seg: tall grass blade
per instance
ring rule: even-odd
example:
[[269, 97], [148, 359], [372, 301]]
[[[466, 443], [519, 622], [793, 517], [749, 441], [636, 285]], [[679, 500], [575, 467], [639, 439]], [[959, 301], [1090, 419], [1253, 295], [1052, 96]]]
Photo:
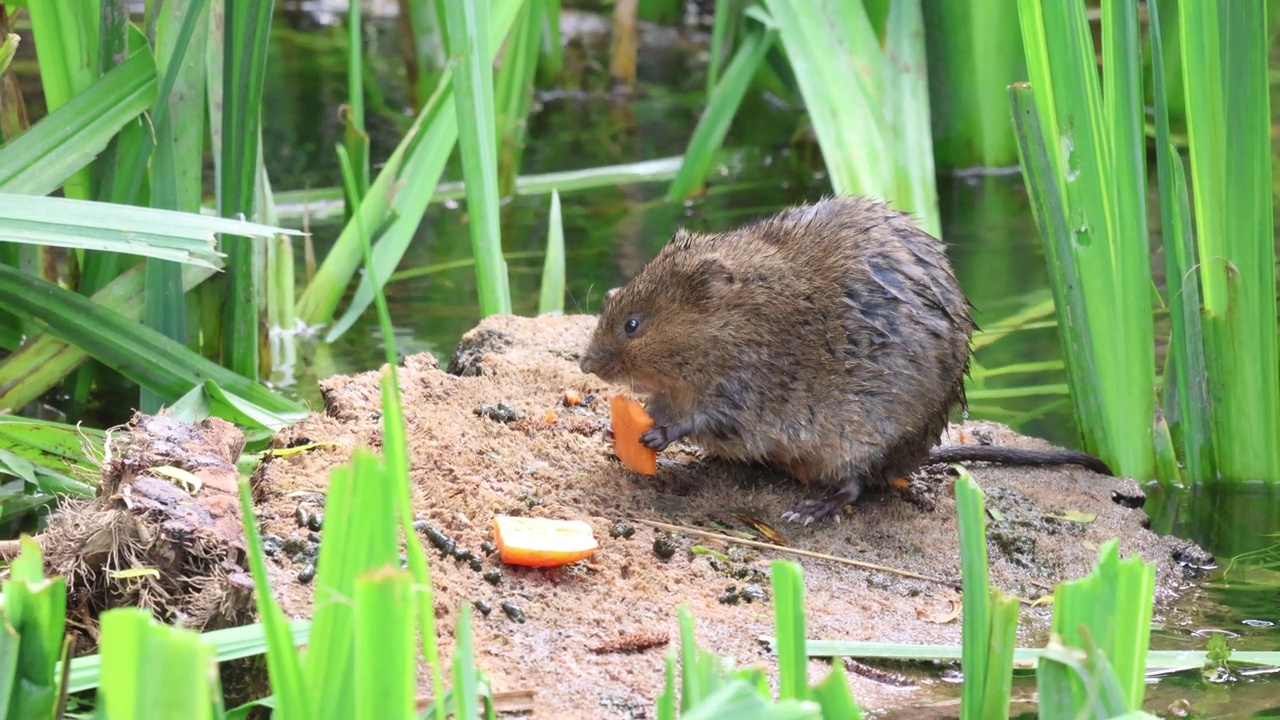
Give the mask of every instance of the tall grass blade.
[[543, 6], [547, 0], [523, 0], [504, 53], [504, 59], [496, 77], [494, 93], [496, 113], [495, 121], [498, 158], [498, 191], [500, 198], [511, 194], [520, 166], [527, 134], [527, 122], [532, 103], [533, 85], [539, 58], [539, 46], [538, 39], [545, 13]]
[[779, 696], [782, 700], [807, 698], [808, 694], [806, 638], [803, 592], [803, 576], [799, 564], [775, 559], [771, 564], [771, 577], [775, 602], [776, 649], [779, 667]]
[[266, 658], [271, 689], [275, 700], [274, 718], [278, 713], [281, 720], [311, 720], [318, 717], [315, 696], [308, 691], [299, 654], [294, 642], [288, 621], [271, 591], [257, 518], [253, 508], [253, 496], [248, 480], [242, 479], [239, 484], [239, 495], [250, 569], [254, 584], [255, 600], [265, 635], [267, 648]]
[[[414, 671], [415, 667], [413, 607], [411, 603], [411, 575], [406, 571], [385, 567], [364, 574], [356, 578], [354, 588], [354, 608], [355, 622], [353, 668], [355, 675], [355, 700], [352, 718], [371, 720], [408, 719], [414, 717], [415, 695]], [[377, 520], [385, 525], [388, 518], [384, 517]], [[471, 714], [458, 717], [476, 717]]]
[[15, 55], [20, 41], [20, 36], [13, 33], [6, 33], [0, 45], [0, 76], [6, 71]]
[[[268, 39], [274, 0], [243, 0], [225, 4], [225, 46], [223, 56], [221, 167], [219, 209], [222, 217], [253, 216], [262, 96]], [[223, 317], [222, 356], [227, 367], [250, 380], [257, 380], [259, 373], [259, 282], [255, 244], [244, 237], [223, 236], [223, 247], [227, 254], [227, 291]]]
[[[1054, 593], [1054, 610], [1051, 631], [1063, 646], [1088, 650], [1092, 642], [1113, 671], [1124, 710], [1139, 710], [1144, 696], [1144, 675], [1149, 638], [1156, 567], [1136, 556], [1120, 561], [1117, 541], [1111, 539], [1100, 548], [1098, 561], [1089, 575], [1079, 580], [1058, 585]], [[1077, 717], [1092, 694], [1081, 677], [1061, 661], [1061, 654], [1040, 657], [1037, 673], [1037, 687], [1041, 695], [1041, 716], [1047, 719]]]
[[454, 718], [480, 718], [479, 712], [477, 672], [474, 661], [470, 623], [470, 605], [463, 603], [460, 608], [456, 632], [457, 642], [456, 653], [453, 665], [454, 684], [452, 690], [454, 701]]
[[900, 209], [916, 214], [921, 228], [935, 237], [941, 237], [941, 223], [937, 196], [930, 115], [930, 105], [921, 0], [897, 0], [889, 6], [884, 45], [886, 60], [882, 63], [884, 106], [888, 115], [882, 122], [892, 135], [894, 158], [893, 182], [889, 196]]
[[553, 189], [550, 208], [547, 248], [542, 277], [539, 307], [539, 313], [563, 312], [564, 302], [566, 269], [565, 264], [565, 245], [559, 193]]
[[711, 41], [710, 43], [706, 83], [706, 90], [709, 106], [715, 87], [719, 84], [720, 74], [730, 52], [734, 47], [735, 36], [741, 25], [744, 0], [715, 0]]
[[454, 69], [457, 119], [464, 174], [467, 185], [467, 201], [473, 249], [477, 262], [477, 279], [481, 316], [512, 312], [506, 263], [502, 257], [499, 199], [497, 181], [498, 169], [494, 115], [493, 78], [488, 34], [490, 9], [488, 3], [452, 3], [446, 3], [446, 23]]
[[[59, 188], [95, 158], [120, 129], [154, 104], [157, 85], [155, 61], [148, 49], [134, 54], [128, 61], [112, 70], [34, 125], [21, 136], [0, 148], [0, 192], [46, 195]], [[77, 197], [76, 193], [67, 193], [68, 197]]]
[[1225, 5], [1206, 3], [1179, 3], [1183, 56], [1182, 66], [1199, 257], [1199, 276], [1203, 297], [1205, 356], [1212, 396], [1217, 468], [1225, 481], [1280, 480], [1280, 407], [1280, 350], [1277, 346], [1276, 254], [1274, 241], [1268, 65], [1267, 10], [1264, 0], [1246, 0]]
[[183, 717], [193, 720], [207, 720], [215, 717], [214, 710], [221, 704], [212, 679], [217, 677], [212, 648], [194, 631], [159, 624], [143, 608], [116, 608], [103, 612], [100, 620], [104, 670], [97, 700], [99, 714], [107, 720], [145, 720]]
[[1164, 409], [1178, 440], [1178, 454], [1190, 478], [1201, 479], [1216, 477], [1212, 414], [1205, 357], [1205, 340], [1201, 318], [1199, 274], [1194, 267], [1196, 261], [1183, 161], [1170, 139], [1169, 88], [1165, 71], [1164, 31], [1160, 17], [1159, 1], [1147, 5], [1152, 65], [1156, 154], [1162, 233], [1166, 271], [1167, 300], [1172, 319], [1169, 352], [1169, 369], [1164, 378]]
[[750, 31], [736, 51], [710, 96], [691, 137], [679, 172], [668, 188], [666, 199], [670, 202], [679, 202], [701, 192], [742, 100], [766, 55], [773, 46], [778, 36], [777, 29], [767, 24]]
[[986, 542], [984, 494], [969, 474], [962, 470], [954, 485], [960, 541], [960, 555], [962, 578], [962, 668], [965, 678], [961, 698], [961, 720], [990, 717], [984, 703], [989, 674], [993, 672], [1011, 672], [1003, 669], [997, 670], [989, 666], [989, 647], [991, 620], [990, 591]]

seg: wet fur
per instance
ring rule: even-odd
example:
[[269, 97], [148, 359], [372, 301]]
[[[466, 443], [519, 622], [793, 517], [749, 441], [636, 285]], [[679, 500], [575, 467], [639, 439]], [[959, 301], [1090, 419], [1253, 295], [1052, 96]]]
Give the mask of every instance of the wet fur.
[[[907, 216], [871, 199], [843, 197], [795, 208], [722, 234], [695, 234], [680, 230], [627, 285], [610, 292], [595, 332], [580, 362], [582, 370], [650, 394], [647, 409], [656, 424], [642, 440], [655, 450], [686, 437], [713, 456], [736, 461], [765, 461], [807, 484], [834, 486], [826, 497], [801, 504], [784, 516], [804, 523], [835, 517], [863, 491], [911, 473], [928, 460], [953, 408], [965, 405], [964, 386], [975, 324], [940, 242], [917, 228]], [[630, 335], [624, 329], [629, 318], [639, 323]]]

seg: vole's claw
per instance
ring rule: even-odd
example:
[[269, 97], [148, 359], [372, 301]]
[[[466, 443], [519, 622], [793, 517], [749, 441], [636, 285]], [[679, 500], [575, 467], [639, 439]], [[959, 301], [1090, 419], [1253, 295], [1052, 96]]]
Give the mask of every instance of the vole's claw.
[[665, 449], [670, 443], [667, 437], [667, 428], [664, 426], [655, 426], [643, 432], [640, 437], [641, 443], [651, 449], [659, 452]]

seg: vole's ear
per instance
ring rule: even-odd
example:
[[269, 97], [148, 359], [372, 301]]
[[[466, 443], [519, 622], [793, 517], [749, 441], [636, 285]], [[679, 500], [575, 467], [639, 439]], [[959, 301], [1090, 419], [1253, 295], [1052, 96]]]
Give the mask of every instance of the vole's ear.
[[726, 291], [735, 286], [737, 279], [731, 267], [722, 258], [708, 258], [703, 265], [704, 278], [708, 289], [714, 293]]
[[604, 302], [606, 305], [611, 302], [616, 296], [621, 289], [618, 287], [614, 287], [607, 291], [604, 296]]

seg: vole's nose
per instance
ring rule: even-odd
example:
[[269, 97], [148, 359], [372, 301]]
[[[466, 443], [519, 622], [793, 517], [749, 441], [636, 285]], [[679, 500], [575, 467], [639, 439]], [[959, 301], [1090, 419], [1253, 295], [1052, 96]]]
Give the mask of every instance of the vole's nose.
[[585, 348], [580, 355], [579, 367], [582, 372], [588, 374], [593, 374], [595, 369], [596, 361], [595, 355], [591, 352], [590, 348]]

